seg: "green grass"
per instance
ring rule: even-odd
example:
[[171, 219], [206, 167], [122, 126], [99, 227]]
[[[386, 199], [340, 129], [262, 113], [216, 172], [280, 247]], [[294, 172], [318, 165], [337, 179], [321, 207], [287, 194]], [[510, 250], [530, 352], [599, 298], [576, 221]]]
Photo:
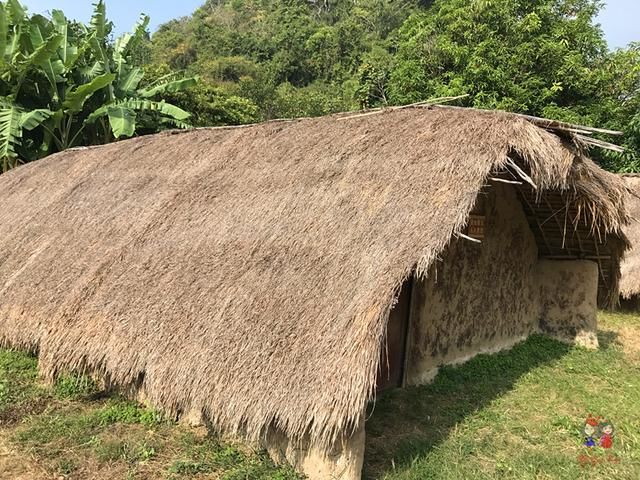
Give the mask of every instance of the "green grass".
[[[541, 336], [535, 336], [510, 351], [491, 356], [482, 355], [460, 367], [442, 369], [434, 383], [427, 386], [390, 392], [379, 399], [367, 425], [367, 452], [365, 478], [404, 479], [594, 479], [640, 479], [640, 363], [628, 355], [618, 336], [618, 329], [633, 329], [640, 338], [640, 317], [621, 314], [601, 314], [600, 348], [597, 352], [571, 347]], [[610, 453], [600, 449], [593, 451], [582, 446], [581, 428], [588, 413], [609, 417], [617, 429], [613, 449]]]
[[64, 375], [58, 378], [53, 387], [53, 394], [59, 399], [79, 400], [88, 398], [99, 393], [98, 385], [89, 377], [76, 375]]
[[[292, 480], [298, 478], [289, 468], [277, 468], [262, 453], [245, 450], [204, 435], [201, 430], [197, 431], [164, 419], [158, 412], [119, 398], [111, 398], [97, 402], [67, 403], [53, 407], [39, 415], [27, 417], [21, 426], [17, 428], [11, 437], [11, 441], [22, 451], [40, 460], [47, 470], [64, 475], [76, 470], [82, 465], [108, 465], [110, 473], [114, 466], [127, 473], [127, 478], [156, 478], [179, 479], [193, 477], [199, 474], [216, 474], [210, 478], [230, 480], [237, 478]], [[249, 476], [243, 476], [243, 472], [249, 472]]]
[[[0, 420], [0, 443], [8, 443], [21, 455], [12, 460], [13, 464], [24, 462], [24, 468], [19, 473], [28, 478], [42, 478], [42, 471], [53, 477], [61, 476], [70, 479], [167, 479], [214, 478], [224, 480], [256, 479], [273, 480], [293, 480], [300, 478], [289, 468], [278, 468], [261, 452], [223, 442], [209, 436], [201, 429], [194, 429], [180, 425], [163, 417], [159, 412], [117, 396], [106, 397], [93, 380], [80, 376], [63, 376], [50, 387], [39, 384], [37, 372], [37, 359], [31, 355], [0, 349]], [[0, 460], [0, 478], [11, 478], [17, 473], [2, 471], [3, 464]]]
[[188, 432], [181, 437], [180, 441], [184, 454], [183, 458], [177, 459], [171, 466], [169, 471], [179, 478], [179, 475], [188, 475], [205, 474], [220, 471], [219, 478], [223, 480], [268, 479], [275, 480], [294, 480], [300, 478], [290, 469], [274, 469], [270, 459], [262, 452], [254, 456], [249, 457], [236, 446], [223, 444], [212, 438], [201, 439]]
[[[387, 392], [369, 407], [364, 478], [389, 480], [468, 479], [640, 479], [640, 316], [627, 314], [600, 314], [600, 351], [586, 351], [538, 335], [504, 353], [480, 356], [459, 367], [444, 367], [431, 385]], [[299, 478], [290, 468], [276, 468], [264, 453], [208, 436], [205, 431], [175, 424], [155, 411], [114, 395], [107, 397], [90, 378], [71, 376], [62, 377], [52, 387], [39, 384], [35, 356], [0, 349], [0, 443], [9, 444], [17, 456], [14, 464], [25, 466], [26, 478], [105, 479], [148, 479], [293, 480]], [[606, 416], [617, 426], [613, 451], [589, 450], [582, 446], [581, 424], [588, 413]], [[14, 478], [17, 472], [5, 473], [0, 458], [0, 478]]]
[[14, 423], [21, 412], [39, 410], [39, 400], [45, 391], [37, 385], [37, 359], [28, 354], [7, 350], [0, 350], [0, 425]]

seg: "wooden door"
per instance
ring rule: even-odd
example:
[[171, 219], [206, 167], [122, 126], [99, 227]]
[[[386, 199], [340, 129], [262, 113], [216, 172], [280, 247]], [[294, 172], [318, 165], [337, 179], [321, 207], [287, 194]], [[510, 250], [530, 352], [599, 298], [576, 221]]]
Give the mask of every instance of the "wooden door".
[[409, 325], [411, 294], [413, 284], [411, 276], [405, 283], [402, 288], [396, 304], [390, 313], [388, 323], [386, 344], [382, 347], [380, 366], [378, 370], [377, 387], [377, 391], [383, 391], [388, 389], [401, 387], [403, 383], [404, 368], [406, 349], [406, 343]]

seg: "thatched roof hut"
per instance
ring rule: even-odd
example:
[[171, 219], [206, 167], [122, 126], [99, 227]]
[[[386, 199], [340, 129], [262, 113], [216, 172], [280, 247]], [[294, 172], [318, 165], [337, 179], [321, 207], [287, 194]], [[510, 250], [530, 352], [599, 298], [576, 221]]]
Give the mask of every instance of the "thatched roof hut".
[[602, 170], [585, 156], [585, 147], [572, 128], [554, 122], [542, 123], [506, 113], [435, 107], [398, 109], [376, 115], [344, 116], [273, 122], [242, 128], [216, 128], [143, 137], [100, 147], [68, 151], [14, 170], [0, 177], [0, 336], [2, 343], [39, 352], [41, 371], [50, 378], [65, 370], [81, 370], [108, 377], [111, 383], [142, 389], [151, 403], [170, 412], [202, 411], [214, 427], [260, 439], [270, 427], [325, 450], [344, 434], [358, 428], [366, 404], [374, 395], [389, 314], [406, 278], [428, 275], [451, 242], [468, 242], [467, 222], [481, 192], [494, 188], [509, 188], [530, 226], [538, 256], [553, 260], [591, 260], [602, 279], [601, 298], [617, 298], [618, 263], [626, 245], [621, 229], [627, 219], [622, 204], [625, 188], [619, 178]]
[[623, 299], [630, 300], [635, 297], [640, 297], [640, 174], [625, 174], [623, 178], [630, 191], [626, 205], [632, 220], [625, 230], [625, 232], [631, 244], [631, 249], [625, 253], [621, 266], [621, 272], [620, 293]]

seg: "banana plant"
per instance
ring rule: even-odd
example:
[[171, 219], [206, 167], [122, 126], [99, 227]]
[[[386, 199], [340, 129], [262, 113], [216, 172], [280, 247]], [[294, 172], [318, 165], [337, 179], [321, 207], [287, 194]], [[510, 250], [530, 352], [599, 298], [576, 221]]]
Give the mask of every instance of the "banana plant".
[[53, 10], [50, 19], [40, 15], [29, 16], [18, 0], [0, 1], [0, 162], [3, 172], [21, 163], [81, 144], [105, 143], [122, 137], [133, 136], [141, 125], [142, 116], [145, 131], [161, 130], [168, 124], [182, 128], [188, 126], [189, 113], [162, 100], [163, 94], [188, 89], [197, 82], [192, 78], [166, 78], [144, 89], [138, 88], [145, 75], [143, 69], [130, 63], [131, 53], [144, 38], [150, 18], [143, 14], [132, 32], [122, 35], [113, 42], [109, 41], [112, 25], [107, 19], [105, 2], [101, 0], [94, 4], [94, 12], [88, 25], [71, 24], [61, 10]]
[[[142, 14], [132, 31], [121, 36], [115, 41], [112, 64], [101, 64], [97, 71], [109, 71], [114, 73], [115, 78], [106, 103], [89, 115], [85, 124], [94, 124], [98, 121], [108, 120], [109, 130], [103, 127], [103, 131], [110, 132], [116, 138], [134, 136], [138, 123], [138, 113], [148, 113], [160, 124], [168, 123], [181, 128], [187, 128], [190, 114], [176, 106], [157, 99], [164, 94], [185, 90], [196, 85], [196, 78], [177, 78], [173, 75], [163, 77], [146, 88], [140, 90], [139, 86], [144, 76], [144, 71], [139, 67], [131, 65], [128, 60], [134, 48], [143, 41], [150, 20], [148, 16]], [[100, 6], [102, 2], [96, 4], [96, 13], [92, 19], [91, 26], [98, 40], [92, 43], [97, 57], [101, 59], [104, 55], [104, 41], [100, 41], [100, 35], [104, 35], [107, 30], [105, 23], [106, 19]]]
[[3, 140], [0, 146], [0, 157], [2, 160], [2, 171], [5, 172], [19, 164], [18, 156], [16, 153], [16, 147], [22, 139], [24, 131], [32, 131], [43, 123], [46, 119], [50, 117], [50, 111], [39, 109], [26, 112], [14, 105], [3, 105], [0, 109], [0, 136]]
[[[32, 132], [52, 115], [47, 108], [31, 108], [23, 102], [21, 97], [31, 98], [34, 91], [48, 90], [49, 96], [57, 92], [56, 85], [62, 72], [61, 64], [52, 59], [62, 43], [62, 37], [56, 33], [47, 30], [40, 17], [35, 16], [29, 20], [23, 7], [17, 0], [10, 0], [5, 3], [0, 2], [0, 153], [2, 172], [20, 163], [19, 154], [26, 132]], [[47, 84], [36, 85], [31, 80], [34, 72], [38, 72], [38, 78], [46, 79]]]

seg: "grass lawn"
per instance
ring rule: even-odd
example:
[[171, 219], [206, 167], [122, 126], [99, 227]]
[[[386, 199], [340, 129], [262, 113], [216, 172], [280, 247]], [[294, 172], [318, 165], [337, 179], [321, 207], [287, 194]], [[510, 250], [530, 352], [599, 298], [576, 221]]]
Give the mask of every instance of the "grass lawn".
[[[600, 318], [600, 351], [593, 352], [573, 347], [536, 335], [507, 353], [477, 357], [461, 367], [443, 369], [432, 385], [388, 392], [371, 405], [367, 427], [367, 444], [364, 479], [640, 479], [640, 316], [601, 313]], [[203, 430], [174, 424], [154, 411], [117, 397], [105, 397], [87, 379], [63, 378], [50, 388], [38, 383], [35, 357], [0, 349], [0, 478], [20, 480], [62, 479], [258, 479], [293, 480], [298, 478], [290, 469], [275, 467], [262, 452], [216, 440]], [[616, 427], [613, 450], [589, 449], [582, 445], [582, 422], [588, 413], [608, 417]]]
[[240, 445], [225, 443], [208, 436], [205, 428], [193, 428], [177, 424], [162, 417], [158, 412], [122, 398], [104, 396], [89, 379], [66, 377], [49, 388], [39, 384], [36, 371], [37, 358], [18, 352], [0, 350], [0, 480], [48, 480], [52, 478], [85, 480], [152, 479], [210, 479], [233, 480], [258, 479], [293, 480], [300, 478], [290, 469], [275, 467], [265, 454]]
[[[377, 402], [367, 426], [367, 455], [364, 478], [404, 479], [610, 479], [640, 480], [640, 316], [600, 313], [600, 350], [594, 352], [568, 346], [541, 336], [535, 336], [510, 351], [491, 356], [479, 356], [461, 367], [442, 369], [434, 383], [429, 386], [389, 392]], [[616, 426], [613, 450], [584, 448], [581, 432], [584, 420], [589, 413], [606, 417]]]

